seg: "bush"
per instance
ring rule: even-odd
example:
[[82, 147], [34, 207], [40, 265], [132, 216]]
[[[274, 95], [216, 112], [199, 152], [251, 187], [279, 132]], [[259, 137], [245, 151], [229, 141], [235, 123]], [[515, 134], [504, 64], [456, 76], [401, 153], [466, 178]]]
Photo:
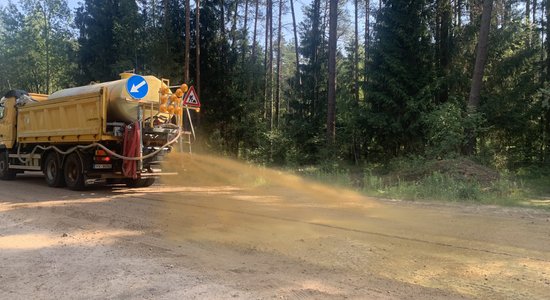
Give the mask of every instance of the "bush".
[[463, 113], [461, 108], [456, 103], [448, 102], [443, 104], [437, 109], [428, 114], [424, 119], [424, 122], [427, 127], [427, 138], [429, 147], [427, 153], [433, 157], [443, 157], [451, 155], [456, 155], [459, 153], [464, 140], [464, 121], [462, 115]]

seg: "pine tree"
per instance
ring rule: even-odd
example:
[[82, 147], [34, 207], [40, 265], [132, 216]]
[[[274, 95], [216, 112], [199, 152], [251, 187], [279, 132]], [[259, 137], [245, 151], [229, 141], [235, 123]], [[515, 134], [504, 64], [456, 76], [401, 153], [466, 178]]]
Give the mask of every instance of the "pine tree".
[[137, 34], [139, 22], [138, 9], [135, 0], [110, 1], [106, 0], [87, 0], [77, 9], [76, 24], [80, 34], [78, 41], [80, 45], [79, 59], [80, 73], [80, 83], [86, 83], [93, 81], [106, 81], [116, 79], [119, 72], [127, 70], [137, 69], [140, 63], [136, 61], [138, 46]]
[[369, 126], [376, 135], [378, 144], [385, 153], [396, 155], [407, 152], [421, 152], [424, 144], [424, 135], [422, 121], [423, 114], [428, 111], [432, 105], [432, 98], [430, 94], [430, 85], [433, 81], [432, 66], [430, 54], [430, 37], [427, 25], [427, 6], [425, 1], [405, 0], [386, 0], [379, 14], [377, 23], [375, 27], [375, 42], [371, 50], [372, 62], [369, 67], [370, 79], [367, 92], [370, 111], [368, 118]]

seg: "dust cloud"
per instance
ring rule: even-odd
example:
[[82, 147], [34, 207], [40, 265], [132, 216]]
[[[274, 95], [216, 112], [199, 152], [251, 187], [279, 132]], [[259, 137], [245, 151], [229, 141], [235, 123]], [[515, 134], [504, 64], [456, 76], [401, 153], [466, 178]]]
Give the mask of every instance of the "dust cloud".
[[[229, 188], [250, 191], [266, 195], [295, 198], [308, 198], [320, 203], [330, 203], [340, 206], [358, 205], [363, 206], [368, 199], [358, 193], [340, 188], [321, 184], [287, 172], [255, 165], [226, 158], [208, 155], [179, 153], [173, 153], [166, 159], [163, 169], [169, 172], [177, 172], [178, 176], [170, 176], [164, 177], [162, 182], [171, 186], [201, 187], [220, 188]], [[374, 205], [372, 201], [369, 206]]]
[[[174, 241], [196, 241], [227, 245], [239, 249], [254, 249], [300, 259], [307, 256], [314, 258], [307, 250], [310, 242], [318, 245], [318, 240], [326, 238], [328, 225], [329, 230], [339, 231], [331, 228], [354, 228], [368, 216], [379, 215], [382, 205], [355, 192], [324, 185], [281, 171], [253, 165], [229, 159], [206, 155], [176, 153], [167, 158], [164, 169], [169, 172], [178, 172], [177, 176], [164, 176], [158, 188], [165, 192], [158, 194], [164, 197], [158, 218], [165, 228], [164, 235]], [[325, 260], [330, 266], [333, 262], [327, 262], [327, 257], [315, 259], [315, 264]], [[338, 251], [336, 243], [333, 250]]]

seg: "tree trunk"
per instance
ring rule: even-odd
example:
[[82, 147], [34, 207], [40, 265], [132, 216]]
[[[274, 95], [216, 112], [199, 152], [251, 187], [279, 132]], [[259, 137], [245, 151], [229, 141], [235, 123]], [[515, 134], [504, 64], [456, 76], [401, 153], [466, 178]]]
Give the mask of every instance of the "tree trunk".
[[369, 55], [370, 39], [370, 0], [366, 0], [365, 13], [365, 31], [364, 50], [365, 54], [364, 69], [364, 84], [363, 88], [365, 104], [367, 101], [367, 94], [368, 72]]
[[462, 25], [462, 0], [456, 0], [457, 6], [457, 13], [456, 11], [457, 17], [457, 26], [460, 28]]
[[185, 0], [185, 19], [186, 17], [185, 24], [185, 66], [183, 82], [187, 84], [189, 80], [190, 50], [190, 0]]
[[264, 62], [266, 74], [265, 83], [265, 115], [269, 130], [271, 130], [273, 126], [273, 95], [272, 91], [273, 87], [273, 55], [272, 51], [273, 47], [272, 30], [272, 0], [266, 0], [266, 22], [265, 51], [265, 55]]
[[[222, 37], [222, 44], [224, 44], [226, 40], [225, 20], [225, 4], [224, 0], [220, 0], [221, 4], [220, 5], [221, 12], [220, 10], [221, 18], [221, 24], [220, 28]], [[222, 54], [225, 55], [225, 53]]]
[[525, 3], [525, 17], [526, 23], [529, 27], [530, 25], [531, 21], [531, 2], [530, 0], [526, 0]]
[[[532, 5], [532, 26], [536, 28], [537, 18], [536, 20], [537, 12], [537, 0], [533, 0]], [[536, 42], [536, 38], [538, 34], [537, 30], [531, 30], [532, 35], [531, 37], [531, 41], [535, 40]]]
[[[550, 20], [550, 1], [547, 0], [545, 3], [541, 3], [541, 7], [544, 11], [543, 14], [545, 18], [541, 17], [541, 22], [544, 26], [542, 31], [546, 37], [545, 41], [543, 44], [543, 50], [546, 54], [545, 68], [543, 71], [543, 75], [542, 86], [546, 86], [550, 81], [550, 28], [549, 24]], [[544, 120], [543, 133], [542, 132], [543, 150], [542, 157], [544, 162], [550, 160], [549, 154], [550, 156], [550, 110], [546, 108], [542, 115], [542, 119]]]
[[[329, 30], [328, 32], [329, 26], [327, 26], [327, 22], [329, 22], [330, 8], [330, 0], [325, 0], [324, 3], [324, 11], [322, 25], [323, 23], [323, 40], [328, 40]], [[325, 45], [323, 42], [321, 45], [321, 53], [323, 53], [325, 49], [324, 50]]]
[[237, 25], [239, 0], [234, 0], [234, 9], [232, 22], [231, 31], [231, 50], [235, 52], [236, 38]]
[[195, 32], [196, 30], [195, 36], [196, 42], [195, 40], [196, 52], [196, 67], [195, 65], [196, 73], [195, 83], [197, 95], [200, 99], [201, 90], [200, 85], [200, 64], [201, 66], [200, 59], [200, 0], [196, 0], [196, 24]]
[[536, 24], [536, 20], [537, 6], [537, 0], [533, 0], [532, 3], [532, 23]]
[[[488, 40], [490, 28], [493, 0], [484, 0], [483, 5], [482, 16], [478, 41], [476, 57], [470, 92], [468, 102], [468, 114], [471, 115], [476, 113], [479, 107], [480, 101], [480, 96], [484, 72], [486, 62], [488, 54]], [[466, 147], [466, 154], [470, 155], [473, 154], [476, 146], [476, 138], [473, 128], [470, 128], [467, 137], [468, 139]]]
[[253, 64], [256, 60], [256, 56], [257, 40], [257, 27], [259, 12], [259, 0], [256, 0], [255, 3], [255, 15], [254, 22], [253, 37], [252, 53], [251, 55]]
[[268, 80], [269, 78], [269, 96], [268, 100], [269, 104], [269, 112], [270, 118], [269, 130], [272, 130], [273, 126], [273, 69], [273, 0], [268, 0], [270, 9], [269, 10], [269, 65], [268, 69], [269, 73]]
[[336, 104], [336, 62], [337, 40], [337, 27], [338, 5], [338, 0], [330, 0], [329, 25], [329, 43], [328, 47], [329, 51], [328, 62], [328, 98], [327, 121], [327, 143], [330, 145], [334, 145], [335, 141], [335, 126]]
[[298, 86], [294, 88], [299, 88], [302, 86], [302, 82], [300, 69], [299, 56], [299, 50], [297, 32], [296, 20], [295, 16], [294, 5], [294, 0], [290, 0], [291, 9], [293, 25], [293, 29], [295, 48], [296, 69], [296, 79], [298, 83]]
[[243, 41], [242, 46], [242, 62], [244, 63], [247, 50], [248, 32], [248, 27], [247, 29], [248, 21], [248, 12], [249, 0], [245, 0], [244, 22], [243, 27], [243, 36], [244, 34], [242, 41]]
[[269, 0], [266, 0], [265, 17], [265, 41], [264, 46], [265, 44], [264, 57], [264, 73], [265, 77], [264, 82], [265, 80], [264, 89], [264, 117], [268, 123], [269, 119], [268, 110], [268, 65], [269, 38]]
[[438, 24], [436, 25], [437, 31], [436, 43], [438, 47], [438, 68], [439, 74], [444, 80], [438, 96], [438, 102], [443, 103], [447, 102], [449, 95], [449, 88], [445, 79], [448, 77], [450, 61], [450, 52], [449, 48], [450, 36], [451, 14], [451, 4], [450, 0], [437, 0], [438, 19]]
[[45, 54], [46, 70], [46, 82], [45, 93], [48, 94], [50, 93], [51, 79], [51, 73], [50, 62], [51, 58], [50, 51], [50, 18], [48, 14], [48, 8], [46, 2], [39, 2], [39, 6], [42, 11], [44, 18], [44, 29], [43, 27], [44, 33]]
[[355, 9], [354, 18], [354, 49], [353, 68], [354, 94], [355, 102], [359, 102], [359, 89], [358, 68], [359, 56], [358, 52], [359, 48], [358, 34], [358, 0], [354, 0], [354, 11]]
[[311, 102], [310, 109], [310, 114], [315, 117], [317, 116], [317, 112], [316, 105], [319, 100], [319, 73], [318, 66], [319, 56], [321, 45], [322, 33], [320, 29], [321, 4], [321, 0], [314, 0], [314, 11], [313, 15], [318, 17], [314, 17], [312, 21], [312, 35], [314, 40], [313, 55], [313, 60], [311, 64], [314, 66], [313, 75], [313, 98]]
[[[503, 27], [508, 27], [511, 22], [512, 22], [512, 13], [513, 15], [512, 9], [512, 5], [511, 0], [504, 0], [503, 3], [503, 24], [502, 22]], [[529, 4], [528, 2], [527, 0], [527, 4]]]
[[281, 98], [280, 100], [281, 86], [281, 79], [282, 75], [281, 74], [282, 40], [282, 20], [283, 0], [279, 0], [278, 28], [277, 45], [277, 66], [276, 64], [277, 71], [276, 88], [275, 111], [274, 125], [277, 129], [279, 126], [279, 116], [280, 106]]
[[544, 31], [546, 34], [546, 41], [544, 46], [546, 53], [546, 62], [545, 77], [545, 81], [546, 83], [550, 82], [550, 25], [549, 27], [548, 23], [550, 20], [550, 1], [548, 0], [546, 2], [545, 11], [545, 15], [546, 19], [544, 23], [546, 25], [544, 29]]

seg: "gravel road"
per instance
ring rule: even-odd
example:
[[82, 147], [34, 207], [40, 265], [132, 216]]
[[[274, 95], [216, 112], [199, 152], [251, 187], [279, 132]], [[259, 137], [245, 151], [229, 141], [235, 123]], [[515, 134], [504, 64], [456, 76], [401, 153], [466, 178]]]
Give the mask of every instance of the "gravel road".
[[82, 192], [47, 187], [42, 177], [37, 175], [22, 175], [16, 181], [0, 181], [0, 299], [354, 299], [547, 299], [550, 295], [550, 212], [539, 210], [470, 205], [407, 202], [371, 199], [346, 191], [298, 182], [291, 189], [280, 186], [242, 186], [193, 183], [176, 178], [142, 189], [128, 189], [123, 186], [91, 188]]

